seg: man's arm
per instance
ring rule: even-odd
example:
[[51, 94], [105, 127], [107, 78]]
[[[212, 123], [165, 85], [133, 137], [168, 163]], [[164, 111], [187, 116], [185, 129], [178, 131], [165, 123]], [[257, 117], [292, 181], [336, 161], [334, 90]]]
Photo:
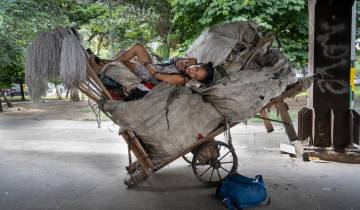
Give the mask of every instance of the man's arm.
[[176, 74], [172, 74], [160, 73], [156, 73], [154, 76], [157, 80], [164, 81], [167, 83], [174, 85], [185, 85], [188, 81], [189, 79], [183, 76], [184, 75]]
[[150, 64], [148, 63], [144, 65], [146, 68], [153, 77], [158, 80], [166, 82], [173, 85], [185, 85], [189, 80], [188, 78], [183, 76], [184, 75], [176, 74], [168, 74], [159, 72]]

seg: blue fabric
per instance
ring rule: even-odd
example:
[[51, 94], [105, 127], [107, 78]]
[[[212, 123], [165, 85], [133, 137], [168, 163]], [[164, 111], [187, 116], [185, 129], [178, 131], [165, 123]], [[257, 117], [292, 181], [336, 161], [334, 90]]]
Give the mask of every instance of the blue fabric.
[[120, 84], [109, 77], [104, 75], [102, 75], [101, 78], [102, 83], [107, 87], [110, 88], [117, 88], [121, 85]]
[[246, 177], [236, 173], [235, 174], [231, 174], [224, 178], [222, 182], [217, 188], [216, 195], [220, 200], [224, 201], [227, 206], [230, 210], [234, 209], [233, 205], [238, 208], [244, 208], [257, 206], [261, 204], [262, 202], [266, 200], [267, 196], [265, 184], [261, 175], [258, 175], [253, 178]]

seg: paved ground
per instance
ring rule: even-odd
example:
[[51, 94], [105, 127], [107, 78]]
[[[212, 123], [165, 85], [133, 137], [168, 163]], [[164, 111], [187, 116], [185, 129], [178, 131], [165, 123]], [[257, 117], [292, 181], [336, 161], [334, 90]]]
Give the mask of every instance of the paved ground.
[[[45, 209], [88, 210], [97, 209], [101, 210], [152, 209], [225, 209], [221, 202], [216, 200], [214, 196], [215, 189], [205, 187], [194, 178], [191, 168], [182, 160], [178, 160], [152, 176], [147, 182], [136, 188], [127, 189], [123, 182], [125, 175], [124, 167], [127, 161], [127, 148], [123, 141], [116, 135], [116, 129], [108, 122], [104, 123], [103, 128], [98, 130], [95, 122], [78, 121], [30, 120], [4, 118], [0, 117], [0, 210], [25, 209], [38, 210]], [[266, 134], [262, 126], [242, 125], [233, 128], [233, 136], [236, 149], [239, 159], [239, 173], [253, 177], [257, 174], [263, 174], [270, 193], [272, 202], [266, 209], [307, 209], [322, 209], [326, 210], [339, 209], [360, 209], [360, 165], [354, 165], [338, 163], [312, 162], [304, 162], [279, 152], [279, 142], [286, 142], [286, 137], [281, 127], [276, 127], [277, 131], [271, 134]]]

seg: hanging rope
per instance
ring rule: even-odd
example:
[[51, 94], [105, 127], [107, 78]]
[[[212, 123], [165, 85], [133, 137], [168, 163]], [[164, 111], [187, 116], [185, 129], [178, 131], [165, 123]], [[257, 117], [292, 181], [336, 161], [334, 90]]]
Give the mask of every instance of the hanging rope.
[[131, 166], [132, 162], [131, 153], [130, 143], [132, 142], [130, 142], [126, 145], [128, 145], [128, 154], [129, 170], [129, 174], [132, 181], [132, 182], [136, 183], [135, 182], [133, 175], [133, 171], [131, 167], [133, 166]]
[[225, 129], [224, 136], [227, 141], [229, 146], [231, 147], [229, 148], [233, 148], [232, 139], [230, 128], [229, 122], [226, 118], [225, 120]]

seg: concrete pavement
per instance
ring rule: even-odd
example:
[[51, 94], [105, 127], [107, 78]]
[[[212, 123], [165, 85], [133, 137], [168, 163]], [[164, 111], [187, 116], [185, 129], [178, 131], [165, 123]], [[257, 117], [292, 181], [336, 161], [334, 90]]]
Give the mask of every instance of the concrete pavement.
[[[126, 175], [124, 168], [127, 163], [127, 147], [123, 140], [117, 135], [117, 128], [109, 122], [104, 122], [102, 128], [98, 130], [96, 122], [82, 121], [1, 119], [0, 115], [0, 210], [27, 209], [35, 210], [48, 209], [90, 210], [161, 209], [227, 209], [214, 197], [215, 189], [206, 187], [196, 180], [191, 169], [183, 160], [179, 159], [155, 174], [144, 183], [136, 188], [129, 189], [122, 183]], [[278, 145], [282, 142], [287, 142], [287, 138], [282, 127], [275, 127], [276, 131], [270, 134], [266, 134], [262, 125], [250, 125], [246, 126], [242, 124], [232, 129], [233, 140], [239, 160], [239, 167], [238, 172], [244, 175], [251, 176], [262, 174], [268, 187], [271, 198], [271, 204], [265, 209], [322, 209], [326, 210], [339, 209], [360, 209], [360, 166], [340, 163], [325, 163], [305, 162], [280, 153]], [[222, 135], [217, 138], [222, 140]]]

